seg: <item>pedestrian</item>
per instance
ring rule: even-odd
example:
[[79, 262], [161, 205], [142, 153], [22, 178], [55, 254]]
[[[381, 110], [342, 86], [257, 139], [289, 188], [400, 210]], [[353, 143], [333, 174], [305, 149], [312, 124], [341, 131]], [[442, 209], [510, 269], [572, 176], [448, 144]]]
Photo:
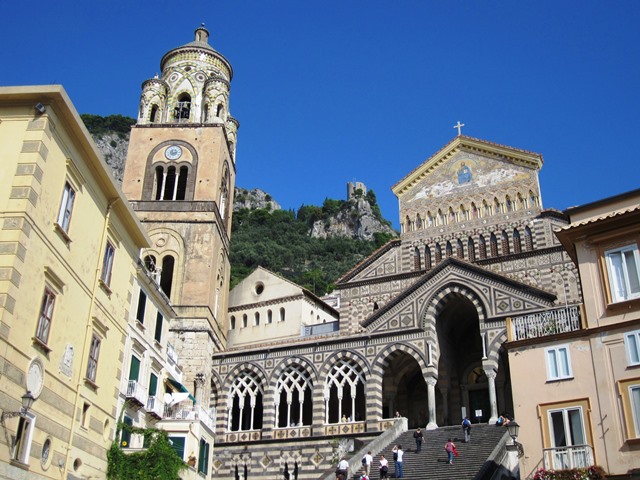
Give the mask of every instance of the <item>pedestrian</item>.
[[445, 449], [448, 455], [448, 463], [451, 464], [453, 463], [453, 458], [455, 454], [457, 457], [456, 446], [450, 437], [445, 445]]
[[424, 440], [424, 436], [420, 428], [416, 428], [418, 429], [414, 432], [414, 437], [416, 444], [416, 453], [420, 452], [421, 450], [421, 446]]
[[368, 451], [364, 456], [362, 460], [364, 470], [367, 477], [371, 476], [370, 475], [370, 471], [373, 460], [373, 458], [371, 454], [371, 451]]
[[338, 464], [336, 471], [336, 480], [347, 480], [348, 476], [349, 468], [349, 464], [344, 456], [342, 458]]
[[471, 423], [467, 416], [465, 417], [462, 423], [462, 427], [464, 436], [464, 443], [468, 443], [470, 441], [471, 427]]
[[403, 457], [404, 453], [402, 449], [401, 445], [397, 445], [397, 450], [396, 452], [397, 456], [397, 460], [395, 461], [394, 478], [402, 478], [403, 476]]
[[380, 480], [388, 479], [388, 460], [383, 456], [385, 455], [381, 455], [380, 458], [379, 462], [380, 468], [379, 466], [380, 472]]
[[401, 415], [399, 411], [396, 411], [395, 414], [395, 418], [401, 418]]

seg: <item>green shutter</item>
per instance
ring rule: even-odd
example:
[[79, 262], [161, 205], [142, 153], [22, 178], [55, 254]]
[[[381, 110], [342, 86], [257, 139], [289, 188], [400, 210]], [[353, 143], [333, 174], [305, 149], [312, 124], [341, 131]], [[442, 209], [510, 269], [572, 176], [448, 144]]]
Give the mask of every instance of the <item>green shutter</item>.
[[131, 362], [129, 376], [129, 381], [133, 381], [132, 380], [136, 381], [139, 379], [140, 365], [140, 361], [137, 357], [133, 356], [132, 355]]
[[155, 374], [151, 373], [150, 377], [148, 393], [149, 396], [156, 396], [157, 388], [158, 377]]
[[162, 332], [163, 320], [163, 316], [159, 311], [157, 314], [155, 329], [155, 335], [154, 337], [157, 342], [161, 342]]
[[185, 442], [186, 438], [184, 437], [179, 437], [169, 436], [169, 440], [171, 441], [172, 447], [180, 458], [180, 459], [184, 460], [184, 456]]

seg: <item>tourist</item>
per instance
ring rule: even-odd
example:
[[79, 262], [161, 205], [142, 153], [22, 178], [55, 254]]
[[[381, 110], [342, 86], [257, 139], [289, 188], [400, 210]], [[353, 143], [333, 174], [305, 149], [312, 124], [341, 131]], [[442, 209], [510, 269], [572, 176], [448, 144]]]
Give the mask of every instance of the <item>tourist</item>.
[[421, 446], [424, 440], [424, 436], [420, 428], [416, 428], [418, 429], [414, 432], [414, 437], [416, 444], [416, 453], [420, 452], [421, 450]]
[[453, 463], [453, 458], [455, 454], [457, 457], [456, 446], [450, 437], [445, 445], [445, 449], [448, 455], [448, 463], [451, 464]]
[[342, 458], [338, 464], [336, 471], [336, 480], [347, 480], [348, 476], [349, 468], [349, 464], [344, 456]]
[[403, 457], [404, 453], [402, 449], [401, 445], [397, 445], [397, 449], [394, 455], [394, 457], [398, 459], [395, 462], [394, 477], [397, 478], [402, 478], [403, 476]]
[[468, 443], [470, 440], [471, 427], [471, 423], [467, 416], [465, 417], [462, 423], [462, 427], [464, 436], [464, 443]]
[[371, 451], [368, 451], [364, 456], [362, 460], [364, 470], [367, 477], [371, 476], [370, 475], [371, 466], [373, 462], [373, 458], [371, 454]]
[[380, 476], [380, 480], [388, 479], [388, 460], [383, 456], [385, 455], [381, 455], [380, 458], [379, 462]]

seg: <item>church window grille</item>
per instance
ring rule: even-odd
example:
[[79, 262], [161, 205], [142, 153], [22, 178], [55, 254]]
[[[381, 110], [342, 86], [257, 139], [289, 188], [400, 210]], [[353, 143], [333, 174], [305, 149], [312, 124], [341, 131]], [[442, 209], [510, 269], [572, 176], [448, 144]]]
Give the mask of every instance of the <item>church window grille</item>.
[[364, 392], [365, 378], [359, 367], [351, 360], [343, 358], [339, 360], [329, 373], [324, 386], [325, 415], [326, 423], [338, 423], [344, 418], [354, 421], [366, 420], [363, 418], [359, 418], [355, 416], [356, 412], [366, 412], [365, 397]]
[[235, 316], [232, 315], [230, 318], [230, 329], [233, 330], [236, 328], [236, 320]]
[[441, 262], [442, 258], [442, 251], [441, 247], [439, 243], [438, 242], [435, 246], [435, 260], [436, 264], [439, 264]]
[[524, 235], [525, 239], [525, 247], [526, 251], [532, 251], [533, 249], [533, 237], [531, 229], [527, 226], [525, 229]]
[[312, 384], [308, 372], [300, 365], [290, 365], [282, 374], [278, 380], [274, 397], [275, 399], [276, 426], [281, 428], [308, 425], [312, 425], [312, 411], [313, 407], [312, 394]]
[[446, 246], [445, 255], [446, 253], [446, 258], [448, 258], [452, 256], [453, 255], [453, 251], [452, 246], [450, 241], [447, 241]]
[[419, 248], [415, 246], [414, 251], [414, 270], [416, 271], [420, 270], [421, 266], [421, 261]]
[[174, 110], [174, 119], [179, 122], [184, 122], [189, 120], [191, 111], [191, 98], [189, 94], [184, 93], [179, 97]]
[[263, 410], [263, 390], [260, 382], [255, 373], [247, 370], [241, 373], [235, 380], [231, 388], [227, 405], [228, 411], [228, 431], [239, 431], [256, 430], [262, 428]]
[[150, 116], [150, 120], [149, 118], [150, 123], [156, 123], [158, 120], [158, 110], [159, 110], [158, 106], [154, 104], [154, 105], [151, 106]]
[[498, 254], [498, 248], [497, 239], [494, 233], [491, 233], [490, 240], [490, 253], [491, 257], [496, 257]]
[[280, 322], [284, 322], [285, 320], [285, 308], [280, 308]]
[[267, 324], [271, 324], [273, 320], [272, 311], [269, 309], [267, 312]]
[[502, 255], [508, 255], [510, 254], [509, 241], [506, 231], [502, 231], [501, 240], [501, 245]]
[[254, 317], [254, 326], [259, 326], [260, 324], [260, 316], [259, 312], [255, 312]]
[[170, 298], [172, 289], [173, 277], [175, 262], [174, 257], [170, 255], [163, 257], [162, 263], [162, 267], [160, 277], [160, 286], [162, 290], [168, 298]]
[[432, 268], [432, 264], [431, 253], [429, 246], [426, 246], [425, 249], [425, 268], [428, 270]]
[[479, 257], [481, 260], [487, 258], [487, 252], [486, 243], [483, 235], [480, 235], [479, 238], [478, 242], [479, 250]]
[[468, 243], [468, 247], [467, 245], [468, 251], [468, 259], [471, 263], [475, 261], [475, 247], [473, 239], [469, 236]]
[[517, 229], [513, 229], [513, 247], [514, 253], [521, 253], [522, 249], [521, 238], [519, 233]]
[[456, 256], [461, 259], [464, 259], [464, 253], [463, 244], [461, 240], [459, 238], [457, 241], [456, 254]]
[[243, 314], [242, 321], [242, 328], [247, 328], [248, 324], [248, 319], [247, 314]]

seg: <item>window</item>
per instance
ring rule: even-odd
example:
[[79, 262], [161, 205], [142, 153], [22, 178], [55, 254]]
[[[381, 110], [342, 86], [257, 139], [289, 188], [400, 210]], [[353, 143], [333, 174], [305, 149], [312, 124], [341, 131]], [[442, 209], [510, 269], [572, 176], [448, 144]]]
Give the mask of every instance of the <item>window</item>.
[[81, 420], [81, 425], [84, 429], [88, 427], [90, 404], [85, 402], [83, 404]]
[[144, 319], [146, 304], [146, 299], [147, 297], [145, 292], [141, 290], [140, 289], [136, 317], [136, 318], [140, 323], [144, 324]]
[[131, 439], [131, 431], [129, 427], [133, 427], [133, 419], [130, 417], [125, 415], [123, 418], [124, 425], [122, 429], [120, 441], [121, 447], [125, 448], [130, 447]]
[[548, 381], [559, 380], [568, 378], [572, 378], [572, 374], [570, 362], [570, 358], [568, 346], [559, 346], [545, 349], [547, 372], [547, 377]]
[[40, 314], [36, 331], [36, 339], [46, 345], [47, 344], [49, 335], [56, 295], [46, 287], [45, 290], [41, 306]]
[[155, 397], [157, 394], [158, 377], [155, 373], [151, 373], [150, 376], [148, 389], [148, 393], [149, 397]]
[[584, 448], [580, 448], [588, 443], [585, 431], [583, 415], [583, 411], [581, 406], [575, 406], [573, 407], [562, 408], [548, 411], [549, 430], [552, 447], [554, 448], [551, 468], [556, 469], [567, 469], [581, 467], [586, 467], [592, 464], [590, 457], [590, 451]]
[[233, 330], [236, 328], [236, 320], [235, 316], [232, 315], [230, 318], [230, 329]]
[[169, 436], [169, 440], [175, 452], [176, 452], [180, 459], [184, 460], [184, 455], [186, 439], [185, 437], [175, 436]]
[[11, 459], [27, 466], [29, 457], [36, 417], [32, 413], [28, 413], [20, 417], [17, 431], [12, 443], [11, 454]]
[[259, 326], [260, 322], [260, 316], [259, 312], [255, 312], [254, 317], [254, 326]]
[[627, 361], [629, 366], [640, 365], [640, 330], [632, 332], [625, 334], [625, 344], [627, 355]]
[[86, 377], [89, 381], [95, 384], [96, 380], [97, 367], [100, 348], [101, 342], [100, 338], [95, 334], [94, 334], [91, 341], [88, 364], [87, 366]]
[[269, 310], [267, 312], [267, 324], [271, 324], [273, 320], [272, 316], [273, 318], [272, 312], [273, 311]]
[[115, 248], [112, 243], [108, 240], [105, 250], [102, 269], [101, 280], [106, 286], [110, 285], [113, 263], [115, 251]]
[[633, 415], [633, 420], [635, 431], [635, 437], [640, 437], [640, 385], [634, 385], [629, 387], [629, 394], [631, 403], [631, 407]]
[[64, 232], [68, 233], [70, 220], [74, 202], [76, 193], [75, 191], [67, 181], [65, 185], [57, 221], [58, 226], [60, 226]]
[[140, 359], [133, 355], [132, 354], [130, 368], [128, 380], [129, 379], [130, 383], [132, 381], [137, 381], [139, 378], [140, 366], [141, 362]]
[[280, 308], [280, 321], [283, 322], [285, 321], [285, 310], [284, 308]]
[[248, 319], [247, 314], [243, 314], [242, 323], [242, 328], [246, 328], [248, 325]]
[[415, 247], [414, 252], [414, 270], [416, 271], [420, 270], [421, 266], [421, 263], [420, 252], [418, 248], [419, 247]]
[[619, 302], [640, 297], [640, 258], [637, 245], [634, 244], [611, 250], [605, 251], [607, 269], [610, 286], [611, 297], [613, 302]]
[[154, 338], [156, 342], [160, 343], [161, 341], [162, 336], [163, 320], [163, 316], [161, 312], [157, 312], [155, 328]]
[[201, 473], [208, 474], [209, 450], [209, 443], [204, 440], [205, 439], [200, 439], [199, 450], [198, 468], [198, 472]]

